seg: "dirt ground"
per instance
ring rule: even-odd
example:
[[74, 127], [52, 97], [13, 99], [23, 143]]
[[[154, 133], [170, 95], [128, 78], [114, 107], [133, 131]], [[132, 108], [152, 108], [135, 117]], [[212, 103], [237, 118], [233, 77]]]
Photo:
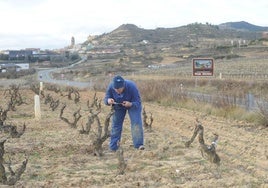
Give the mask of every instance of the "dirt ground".
[[[71, 128], [59, 118], [60, 107], [53, 111], [41, 99], [41, 110], [42, 116], [40, 120], [35, 119], [34, 110], [34, 93], [30, 91], [21, 91], [28, 104], [17, 107], [17, 111], [8, 113], [7, 124], [15, 124], [19, 131], [25, 122], [27, 131], [19, 138], [8, 138], [5, 144], [5, 159], [10, 158], [14, 169], [23, 161], [25, 155], [29, 157], [26, 169], [21, 178], [14, 187], [42, 187], [46, 188], [57, 187], [134, 187], [209, 187], [268, 187], [268, 128], [259, 127], [242, 122], [232, 121], [174, 107], [166, 107], [151, 103], [144, 103], [147, 114], [152, 113], [153, 117], [152, 131], [145, 130], [145, 150], [135, 150], [132, 145], [129, 121], [127, 117], [125, 121], [121, 144], [124, 151], [124, 158], [127, 165], [123, 175], [117, 174], [118, 160], [116, 154], [109, 151], [108, 146], [108, 140], [103, 144], [104, 150], [104, 156], [100, 157], [94, 156], [90, 151], [94, 134], [86, 135], [79, 134], [82, 125], [86, 125], [88, 112], [86, 106], [86, 101], [93, 99], [93, 93], [88, 91], [80, 91], [81, 98], [78, 104], [68, 101], [66, 97], [52, 94], [60, 99], [61, 103], [65, 102], [67, 106], [64, 116], [72, 121], [72, 113], [80, 107], [82, 116], [77, 129]], [[213, 133], [219, 134], [219, 141], [217, 147], [217, 153], [221, 159], [221, 163], [219, 167], [209, 162], [201, 156], [197, 139], [196, 138], [189, 148], [185, 148], [185, 143], [192, 136], [195, 124], [195, 118], [199, 118], [204, 127], [204, 138], [207, 144], [211, 144]], [[102, 106], [103, 117], [109, 112], [110, 108], [106, 106]], [[103, 93], [97, 93], [99, 98], [103, 98]], [[1, 132], [1, 138], [7, 135]], [[1, 98], [1, 106], [5, 99]]]

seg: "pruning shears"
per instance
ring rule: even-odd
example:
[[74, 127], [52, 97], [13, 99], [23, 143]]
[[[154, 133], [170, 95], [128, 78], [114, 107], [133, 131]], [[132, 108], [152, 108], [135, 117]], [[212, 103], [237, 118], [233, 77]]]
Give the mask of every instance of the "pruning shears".
[[116, 104], [121, 105], [125, 103], [122, 103], [114, 102], [113, 104]]

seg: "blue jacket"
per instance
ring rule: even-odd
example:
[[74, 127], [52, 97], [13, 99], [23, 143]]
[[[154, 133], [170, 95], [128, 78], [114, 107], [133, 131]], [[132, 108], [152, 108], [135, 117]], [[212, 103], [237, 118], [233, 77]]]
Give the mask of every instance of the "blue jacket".
[[[108, 98], [113, 98], [116, 103], [121, 103], [124, 101], [128, 101], [132, 103], [131, 109], [132, 108], [137, 108], [141, 106], [141, 99], [139, 91], [136, 85], [133, 81], [127, 80], [125, 80], [125, 84], [124, 91], [120, 94], [116, 93], [116, 92], [113, 87], [113, 85], [114, 84], [110, 83], [106, 91], [106, 94], [104, 100], [104, 102], [107, 106], [108, 104]], [[115, 105], [116, 108], [126, 108], [121, 105]]]

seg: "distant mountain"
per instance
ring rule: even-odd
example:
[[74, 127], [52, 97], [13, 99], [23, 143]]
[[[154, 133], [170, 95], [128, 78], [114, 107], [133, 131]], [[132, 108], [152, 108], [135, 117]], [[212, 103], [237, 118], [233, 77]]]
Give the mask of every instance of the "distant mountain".
[[243, 31], [248, 31], [257, 32], [268, 31], [268, 27], [265, 27], [254, 25], [244, 21], [239, 21], [241, 22], [228, 22], [220, 24], [219, 27], [221, 29], [233, 29]]
[[133, 24], [123, 24], [111, 32], [107, 34], [102, 35], [99, 39], [98, 41], [101, 43], [109, 41], [115, 44], [115, 43], [119, 44], [136, 43], [141, 41], [144, 40], [150, 31], [140, 28]]
[[[244, 22], [228, 22], [228, 23], [217, 25], [194, 23], [183, 26], [171, 28], [166, 28], [146, 29], [140, 28], [133, 24], [124, 24], [109, 33], [102, 34], [93, 40], [102, 46], [117, 45], [138, 45], [144, 41], [147, 43], [158, 45], [165, 44], [178, 46], [192, 45], [196, 46], [197, 44], [204, 43], [209, 43], [209, 41], [214, 41], [218, 40], [222, 41], [227, 40], [238, 40], [242, 39], [247, 40], [252, 40], [257, 38], [261, 36], [260, 30], [264, 31], [264, 27], [257, 26]], [[93, 41], [86, 41], [84, 44], [93, 43]], [[245, 27], [245, 25], [247, 29], [240, 29]], [[252, 31], [254, 27], [256, 30]], [[240, 26], [244, 24], [244, 27]], [[248, 29], [251, 28], [251, 30]]]
[[[104, 57], [114, 58], [123, 57], [123, 62], [143, 62], [147, 65], [161, 61], [163, 54], [186, 58], [200, 57], [229, 58], [230, 49], [232, 52], [231, 57], [237, 57], [229, 47], [238, 45], [247, 46], [252, 42], [262, 38], [265, 28], [247, 23], [243, 22], [231, 22], [226, 24], [217, 25], [197, 23], [193, 23], [179, 27], [148, 29], [140, 28], [133, 24], [124, 24], [115, 29], [111, 32], [96, 36], [89, 36], [87, 41], [82, 44], [86, 46], [92, 51], [92, 57], [98, 54]], [[114, 53], [102, 53], [106, 51], [112, 52], [116, 52]], [[145, 66], [144, 64], [140, 64], [141, 66]]]

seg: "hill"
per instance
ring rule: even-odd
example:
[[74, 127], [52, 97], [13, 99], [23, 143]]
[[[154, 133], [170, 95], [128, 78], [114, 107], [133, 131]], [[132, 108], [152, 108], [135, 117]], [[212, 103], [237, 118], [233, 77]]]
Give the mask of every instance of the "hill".
[[[240, 46], [246, 47], [252, 44], [258, 47], [263, 44], [260, 42], [254, 42], [262, 37], [262, 32], [238, 30], [234, 29], [222, 28], [217, 25], [196, 23], [183, 26], [171, 28], [144, 29], [132, 24], [124, 24], [109, 33], [105, 33], [97, 36], [89, 36], [87, 41], [82, 44], [87, 48], [88, 59], [92, 59], [103, 58], [114, 64], [106, 67], [105, 74], [111, 72], [117, 72], [121, 70], [122, 72], [133, 71], [136, 67], [143, 68], [150, 66], [148, 65], [165, 63], [163, 60], [167, 57], [173, 61], [168, 61], [168, 63], [188, 62], [187, 61], [195, 57], [212, 57], [216, 59], [223, 59], [240, 57], [246, 53], [242, 53], [247, 48], [239, 49]], [[251, 49], [248, 51], [255, 51]], [[85, 66], [89, 65], [87, 62]], [[241, 54], [235, 54], [239, 52]]]
[[[191, 58], [196, 57], [211, 56], [215, 58], [228, 56], [230, 52], [230, 47], [236, 47], [241, 44], [245, 46], [262, 37], [262, 31], [254, 31], [235, 29], [225, 28], [217, 25], [194, 23], [179, 27], [169, 28], [143, 29], [131, 24], [124, 24], [109, 33], [107, 33], [94, 37], [90, 36], [83, 44], [85, 46], [90, 46], [89, 52], [94, 55], [99, 57], [100, 55], [95, 54], [101, 54], [101, 56], [106, 56], [106, 58], [115, 58], [125, 62], [141, 62], [145, 66], [162, 61], [162, 58], [166, 56], [173, 57], [189, 57]], [[103, 51], [115, 51], [118, 53], [109, 53], [109, 55], [103, 53]], [[129, 57], [126, 59], [122, 59], [122, 57]], [[231, 56], [236, 56], [238, 55], [231, 54]]]
[[239, 21], [241, 22], [228, 22], [220, 24], [219, 27], [222, 29], [232, 29], [242, 31], [261, 32], [264, 31], [268, 32], [266, 31], [268, 31], [268, 27], [265, 27], [254, 25], [244, 21]]
[[[228, 23], [217, 25], [195, 23], [184, 26], [172, 28], [159, 28], [152, 30], [144, 29], [140, 28], [135, 25], [131, 24], [124, 24], [120, 26], [111, 32], [99, 36], [93, 39], [100, 45], [122, 45], [135, 44], [140, 43], [145, 41], [150, 44], [167, 44], [171, 46], [174, 44], [181, 45], [187, 45], [190, 43], [198, 44], [201, 45], [203, 41], [212, 40], [219, 41], [226, 40], [230, 39], [231, 40], [239, 39], [250, 40], [256, 39], [256, 37], [261, 37], [261, 32], [265, 30], [265, 27], [256, 26], [243, 22], [239, 23], [235, 22], [228, 22]], [[90, 43], [92, 39], [85, 41], [84, 45]]]

